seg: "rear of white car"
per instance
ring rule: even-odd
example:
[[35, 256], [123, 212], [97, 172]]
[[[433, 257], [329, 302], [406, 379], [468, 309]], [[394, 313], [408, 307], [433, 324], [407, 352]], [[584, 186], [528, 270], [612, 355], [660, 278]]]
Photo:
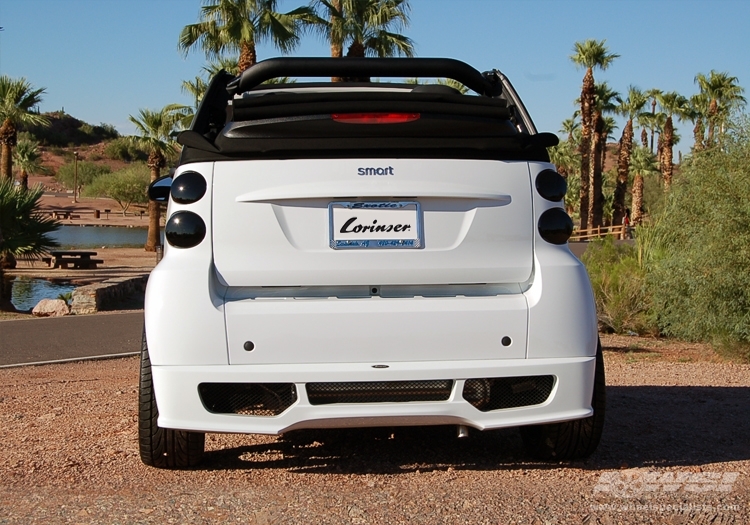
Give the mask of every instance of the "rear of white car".
[[[454, 425], [482, 430], [522, 425], [530, 452], [543, 457], [580, 457], [590, 454], [598, 443], [603, 415], [603, 371], [597, 345], [596, 316], [586, 271], [565, 245], [573, 225], [560, 206], [566, 184], [545, 158], [550, 137], [537, 134], [511, 86], [496, 72], [492, 96], [474, 97], [446, 91], [367, 84], [243, 88], [243, 77], [230, 84], [227, 116], [220, 131], [197, 134], [201, 115], [185, 138], [182, 163], [164, 187], [170, 193], [164, 258], [152, 273], [148, 284], [141, 384], [141, 456], [147, 464], [170, 467], [192, 466], [200, 459], [204, 432], [283, 433], [293, 429], [407, 425]], [[312, 76], [297, 60], [276, 59], [292, 75]], [[363, 60], [361, 73], [369, 71], [387, 61]], [[441, 62], [446, 77], [455, 72], [450, 61]], [[417, 70], [433, 60], [411, 60]], [[331, 75], [325, 67], [311, 70]]]

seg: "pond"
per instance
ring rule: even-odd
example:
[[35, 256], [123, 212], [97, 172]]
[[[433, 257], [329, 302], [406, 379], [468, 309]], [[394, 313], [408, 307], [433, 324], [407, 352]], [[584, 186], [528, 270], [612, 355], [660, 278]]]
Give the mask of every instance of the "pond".
[[71, 284], [51, 282], [43, 279], [33, 279], [18, 277], [7, 278], [5, 285], [11, 288], [11, 302], [18, 310], [22, 311], [31, 310], [37, 303], [43, 299], [57, 299], [59, 295], [68, 293], [73, 291], [77, 287]]
[[141, 247], [145, 244], [147, 237], [147, 228], [111, 227], [87, 226], [77, 226], [65, 225], [50, 235], [60, 243], [61, 248], [88, 249], [107, 247]]

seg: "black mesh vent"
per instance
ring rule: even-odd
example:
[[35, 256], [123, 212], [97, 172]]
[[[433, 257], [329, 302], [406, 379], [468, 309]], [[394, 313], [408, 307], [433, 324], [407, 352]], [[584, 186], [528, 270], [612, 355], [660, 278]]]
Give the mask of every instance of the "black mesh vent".
[[428, 380], [424, 381], [353, 382], [331, 383], [307, 383], [306, 389], [310, 404], [315, 405], [342, 403], [385, 403], [419, 401], [446, 401], [450, 396], [453, 385], [453, 380]]
[[198, 388], [199, 394], [204, 407], [210, 412], [221, 414], [238, 414], [258, 416], [274, 416], [283, 412], [298, 400], [294, 383], [201, 383]]
[[482, 412], [541, 404], [547, 400], [552, 390], [555, 381], [554, 376], [547, 375], [545, 376], [533, 376], [502, 378], [471, 379], [466, 380], [463, 391], [463, 398]]

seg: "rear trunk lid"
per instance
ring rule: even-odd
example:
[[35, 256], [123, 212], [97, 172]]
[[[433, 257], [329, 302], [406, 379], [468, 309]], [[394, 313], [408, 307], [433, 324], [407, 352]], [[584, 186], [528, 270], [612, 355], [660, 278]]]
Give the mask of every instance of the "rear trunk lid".
[[415, 159], [376, 159], [241, 160], [215, 163], [212, 229], [215, 268], [220, 279], [230, 287], [284, 286], [423, 285], [493, 283], [521, 283], [531, 278], [532, 262], [533, 220], [530, 177], [527, 163], [489, 160]]

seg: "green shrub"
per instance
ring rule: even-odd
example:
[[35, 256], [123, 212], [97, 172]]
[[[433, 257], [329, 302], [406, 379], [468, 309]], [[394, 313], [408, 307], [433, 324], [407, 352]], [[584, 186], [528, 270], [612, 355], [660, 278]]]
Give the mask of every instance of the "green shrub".
[[594, 293], [600, 329], [618, 333], [633, 332], [640, 333], [654, 333], [655, 327], [648, 314], [649, 308], [645, 270], [638, 263], [638, 253], [635, 247], [628, 244], [620, 243], [616, 244], [610, 236], [604, 239], [591, 242], [582, 256], [582, 260], [588, 271]]
[[105, 174], [95, 179], [84, 191], [84, 195], [95, 197], [106, 197], [111, 198], [119, 204], [124, 214], [132, 204], [148, 204], [147, 188], [150, 182], [150, 170], [145, 164], [137, 163], [125, 169], [109, 174]]
[[113, 125], [105, 123], [100, 123], [100, 125], [95, 128], [100, 135], [101, 135], [103, 139], [114, 139], [120, 137], [119, 133]]
[[148, 158], [148, 154], [135, 146], [127, 140], [123, 138], [119, 138], [111, 141], [105, 148], [104, 153], [107, 158], [129, 162], [139, 160], [144, 161]]
[[[105, 173], [110, 173], [111, 171], [109, 167], [85, 161], [78, 161], [78, 183], [79, 187], [84, 187], [90, 184], [99, 176]], [[56, 176], [57, 180], [67, 188], [73, 189], [75, 176], [75, 162], [69, 162], [59, 168]]]
[[722, 146], [699, 152], [685, 162], [679, 182], [673, 186], [656, 228], [662, 240], [658, 254], [649, 264], [648, 283], [653, 296], [653, 307], [659, 326], [664, 334], [689, 340], [721, 343], [737, 354], [748, 353], [740, 349], [750, 347], [750, 199], [750, 122], [745, 118], [734, 134], [727, 137]]

